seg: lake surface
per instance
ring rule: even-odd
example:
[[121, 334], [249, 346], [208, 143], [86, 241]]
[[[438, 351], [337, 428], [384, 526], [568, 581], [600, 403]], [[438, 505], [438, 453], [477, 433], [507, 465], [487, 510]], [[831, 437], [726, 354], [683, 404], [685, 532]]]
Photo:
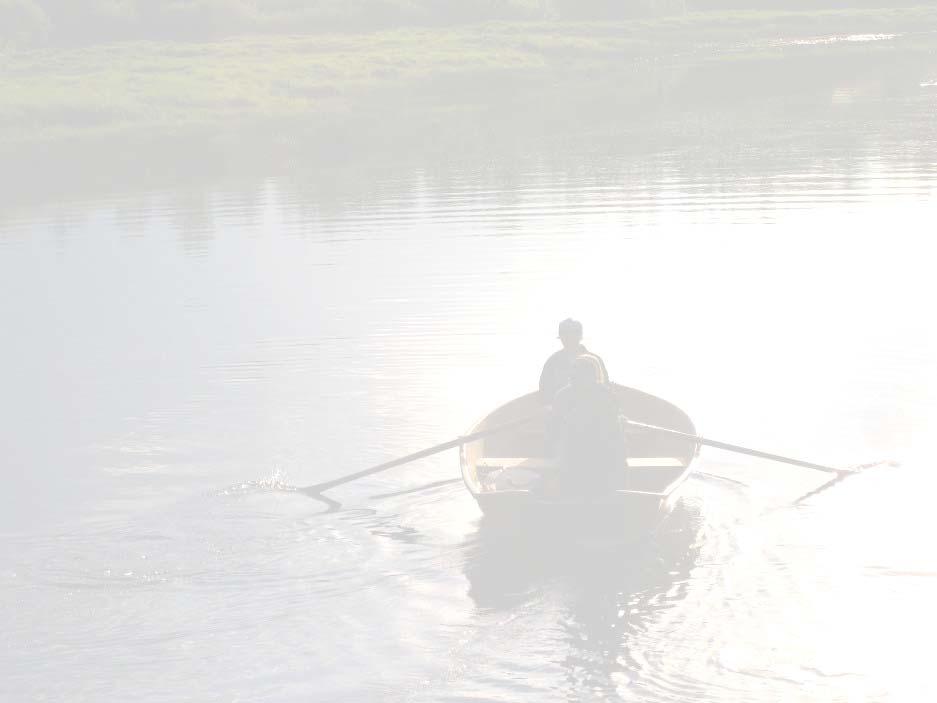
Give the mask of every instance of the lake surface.
[[[354, 162], [332, 169], [64, 202], [5, 217], [0, 234], [2, 489], [0, 498], [0, 696], [3, 700], [140, 701], [780, 700], [923, 701], [937, 697], [931, 666], [937, 572], [934, 466], [928, 451], [937, 423], [937, 345], [932, 302], [937, 291], [931, 243], [937, 218], [937, 88], [925, 82], [896, 94], [850, 85], [805, 106], [789, 99], [676, 112], [665, 121], [561, 138], [520, 139], [515, 149], [386, 164]], [[337, 513], [293, 490], [455, 437], [493, 407], [535, 387], [542, 362], [555, 349], [555, 323], [572, 314], [585, 322], [585, 344], [603, 356], [613, 380], [665, 397], [685, 409], [705, 436], [840, 467], [873, 464], [859, 475], [797, 503], [827, 475], [705, 448], [678, 505], [659, 532], [640, 541], [585, 536], [509, 538], [488, 526], [462, 485], [388, 496], [459, 474], [454, 451], [336, 489]]]

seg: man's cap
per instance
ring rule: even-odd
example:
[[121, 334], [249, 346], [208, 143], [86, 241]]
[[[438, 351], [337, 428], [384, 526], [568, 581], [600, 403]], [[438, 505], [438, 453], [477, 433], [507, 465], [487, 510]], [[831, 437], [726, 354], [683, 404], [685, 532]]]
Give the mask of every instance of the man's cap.
[[559, 323], [558, 331], [559, 337], [572, 336], [577, 336], [581, 338], [583, 333], [583, 328], [582, 323], [571, 318], [567, 318]]

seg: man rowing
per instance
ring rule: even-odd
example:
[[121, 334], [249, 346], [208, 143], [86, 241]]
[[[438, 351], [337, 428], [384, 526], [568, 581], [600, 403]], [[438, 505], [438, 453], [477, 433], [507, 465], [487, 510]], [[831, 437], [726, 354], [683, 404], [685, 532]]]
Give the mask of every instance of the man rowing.
[[574, 361], [577, 357], [589, 357], [594, 359], [599, 370], [598, 383], [608, 383], [608, 374], [603, 361], [598, 356], [587, 350], [581, 342], [583, 334], [583, 326], [579, 321], [572, 319], [566, 319], [559, 323], [558, 337], [564, 347], [551, 355], [545, 364], [540, 377], [539, 388], [542, 401], [547, 404], [551, 403], [558, 392], [563, 388], [570, 384], [572, 377], [572, 369]]
[[548, 426], [548, 442], [552, 444], [552, 453], [559, 461], [559, 483], [564, 489], [582, 493], [603, 492], [625, 462], [626, 448], [618, 400], [608, 383], [601, 379], [607, 378], [600, 359], [589, 353], [574, 358], [570, 365], [570, 382], [554, 396]]

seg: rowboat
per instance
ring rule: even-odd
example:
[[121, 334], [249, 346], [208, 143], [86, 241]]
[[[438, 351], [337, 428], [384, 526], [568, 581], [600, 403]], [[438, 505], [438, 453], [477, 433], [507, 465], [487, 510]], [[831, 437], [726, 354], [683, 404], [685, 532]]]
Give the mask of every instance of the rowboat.
[[[610, 384], [624, 416], [633, 422], [676, 430], [669, 434], [628, 424], [628, 456], [620, 470], [611, 476], [607, 489], [598, 494], [587, 495], [550, 490], [550, 478], [560, 470], [556, 462], [547, 452], [547, 415], [540, 395], [536, 392], [519, 397], [497, 408], [473, 426], [467, 436], [484, 435], [460, 446], [460, 463], [464, 484], [486, 516], [509, 519], [535, 514], [552, 519], [570, 513], [578, 517], [615, 516], [637, 524], [652, 524], [672, 509], [678, 489], [688, 477], [700, 446], [693, 423], [685, 412], [665, 400], [639, 390], [615, 384]], [[486, 431], [505, 425], [511, 429], [486, 435]]]

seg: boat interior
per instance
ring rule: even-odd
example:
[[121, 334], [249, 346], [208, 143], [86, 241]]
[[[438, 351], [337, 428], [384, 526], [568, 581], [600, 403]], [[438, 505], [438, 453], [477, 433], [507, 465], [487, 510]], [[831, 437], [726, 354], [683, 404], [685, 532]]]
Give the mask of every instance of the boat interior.
[[[559, 469], [555, 459], [547, 455], [546, 427], [548, 410], [537, 392], [510, 401], [487, 416], [471, 430], [472, 434], [542, 413], [539, 417], [504, 432], [478, 439], [463, 445], [461, 458], [464, 479], [470, 491], [475, 495], [529, 490], [545, 478], [557, 473]], [[686, 470], [698, 451], [698, 444], [692, 440], [650, 430], [626, 427], [627, 458], [619, 473], [613, 477], [613, 485], [616, 490], [639, 494], [644, 493], [664, 496], [684, 477]], [[669, 402], [635, 389], [612, 384], [623, 414], [628, 420], [675, 430], [692, 435], [697, 434], [693, 423], [684, 412]]]

